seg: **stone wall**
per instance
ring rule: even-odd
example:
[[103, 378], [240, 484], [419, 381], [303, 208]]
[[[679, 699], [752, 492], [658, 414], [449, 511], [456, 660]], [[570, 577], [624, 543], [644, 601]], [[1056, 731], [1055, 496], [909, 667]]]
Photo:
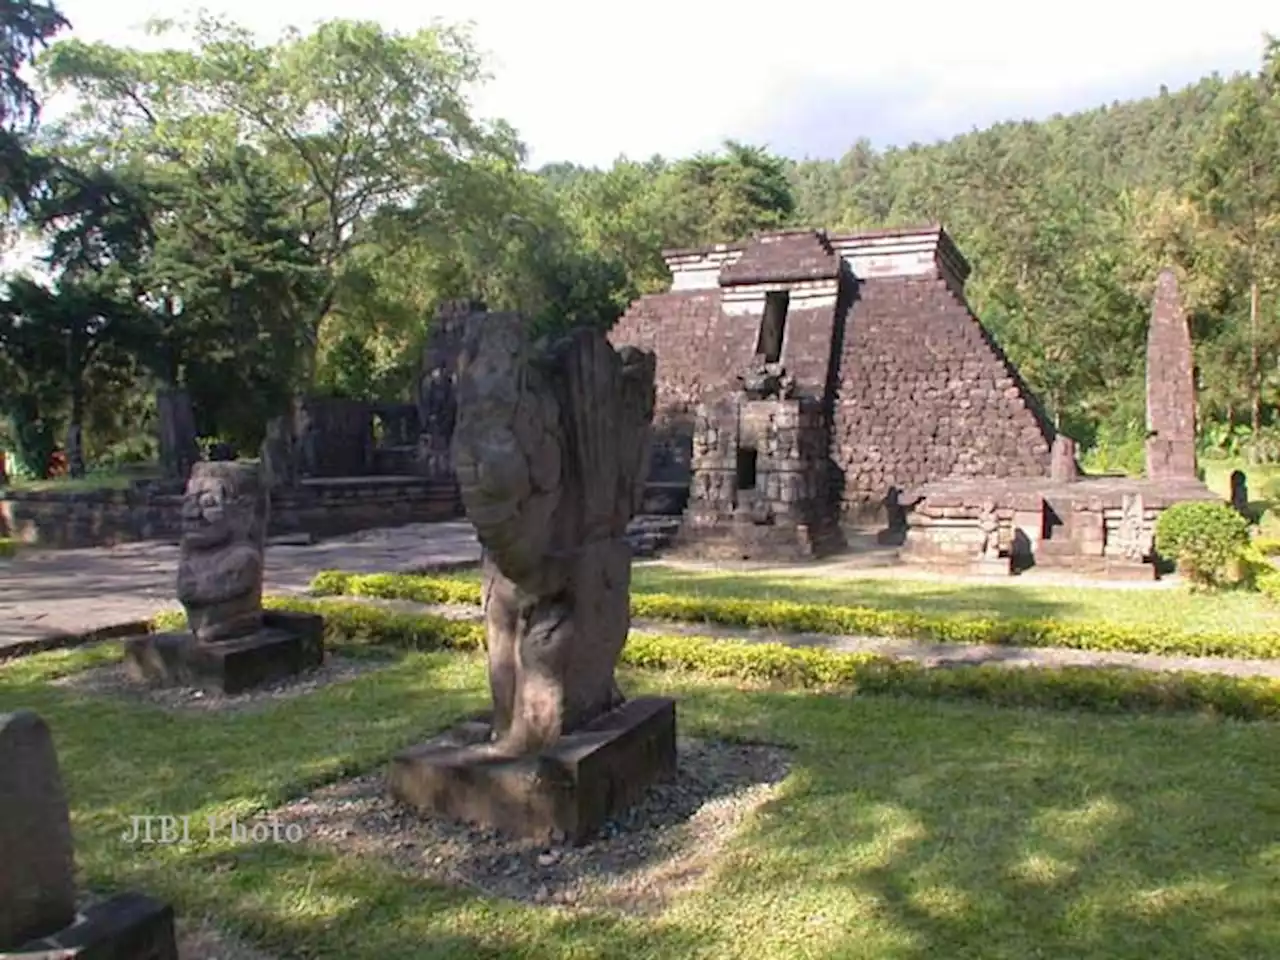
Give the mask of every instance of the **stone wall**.
[[[180, 534], [181, 495], [175, 491], [138, 486], [132, 489], [71, 492], [8, 492], [0, 501], [0, 535], [50, 547], [79, 548], [148, 540], [175, 542]], [[318, 537], [342, 535], [364, 529], [453, 519], [462, 515], [455, 485], [419, 479], [370, 477], [304, 481], [299, 488], [273, 493], [269, 535], [308, 533]]]
[[1043, 420], [1016, 375], [944, 276], [863, 280], [845, 323], [833, 417], [832, 457], [841, 472], [845, 511], [882, 502], [893, 487], [908, 495], [925, 483], [947, 477], [1048, 477], [1053, 429]]

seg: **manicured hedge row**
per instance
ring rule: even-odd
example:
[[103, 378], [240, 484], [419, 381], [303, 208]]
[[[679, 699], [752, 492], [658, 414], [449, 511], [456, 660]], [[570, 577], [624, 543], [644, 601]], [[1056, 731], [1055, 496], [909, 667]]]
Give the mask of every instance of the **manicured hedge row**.
[[[1280, 720], [1280, 680], [1185, 673], [1156, 673], [1120, 668], [1004, 668], [993, 666], [963, 666], [933, 669], [881, 656], [683, 636], [634, 634], [629, 638], [620, 661], [632, 667], [688, 672], [704, 677], [772, 683], [786, 688], [832, 690], [929, 698], [978, 700], [1000, 705], [1093, 710], [1100, 712], [1141, 711], [1145, 712], [1198, 711], [1246, 720]], [[399, 611], [357, 602], [269, 598], [269, 607], [324, 613], [326, 620], [326, 641], [336, 649], [378, 646], [414, 650], [477, 650], [483, 646], [483, 629], [480, 623]], [[181, 623], [181, 614], [164, 614], [156, 627], [169, 629]]]
[[[1253, 659], [1280, 658], [1280, 635], [1255, 635], [1224, 633], [1188, 633], [1168, 628], [1098, 622], [1034, 619], [1001, 619], [921, 614], [908, 611], [747, 599], [632, 593], [631, 612], [637, 618], [770, 628], [788, 632], [907, 638], [931, 641], [1033, 647], [1052, 647], [1189, 656], [1224, 656]], [[337, 571], [322, 571], [311, 581], [310, 590], [321, 597], [343, 595], [406, 600], [429, 604], [479, 604], [481, 588], [477, 582], [420, 575], [386, 574], [353, 574]]]

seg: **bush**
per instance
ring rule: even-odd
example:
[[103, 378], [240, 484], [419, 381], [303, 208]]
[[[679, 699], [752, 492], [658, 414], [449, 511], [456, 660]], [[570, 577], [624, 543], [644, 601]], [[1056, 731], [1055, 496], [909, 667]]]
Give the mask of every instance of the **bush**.
[[[636, 668], [687, 672], [701, 677], [758, 682], [789, 688], [948, 699], [978, 700], [1005, 706], [1147, 712], [1197, 711], [1245, 720], [1280, 720], [1280, 682], [1274, 679], [1144, 671], [1122, 668], [1008, 668], [987, 665], [934, 669], [873, 654], [848, 654], [819, 649], [684, 636], [632, 634], [622, 652], [621, 663]], [[425, 614], [407, 613], [361, 603], [268, 598], [268, 607], [323, 613], [327, 644], [336, 649], [379, 647], [416, 650], [480, 650], [484, 644], [481, 624]], [[156, 629], [169, 629], [181, 622], [181, 614], [169, 613], [155, 619]]]
[[17, 541], [10, 538], [0, 538], [0, 558], [9, 558], [14, 556], [17, 551], [18, 545]]
[[[787, 632], [908, 638], [931, 641], [1033, 647], [1051, 647], [1193, 656], [1225, 656], [1255, 659], [1280, 658], [1280, 636], [1224, 633], [1189, 633], [1157, 626], [1032, 619], [1001, 619], [922, 614], [906, 611], [784, 601], [632, 593], [631, 612], [637, 618], [768, 628]], [[337, 571], [319, 572], [310, 585], [312, 593], [324, 596], [345, 595], [407, 600], [428, 604], [479, 604], [480, 583], [444, 577], [403, 574], [354, 574]]]
[[1187, 502], [1175, 504], [1161, 513], [1156, 524], [1155, 546], [1158, 553], [1167, 559], [1176, 561], [1179, 570], [1196, 588], [1217, 589], [1237, 582], [1240, 556], [1249, 543], [1249, 526], [1247, 521], [1227, 503], [1216, 502]]

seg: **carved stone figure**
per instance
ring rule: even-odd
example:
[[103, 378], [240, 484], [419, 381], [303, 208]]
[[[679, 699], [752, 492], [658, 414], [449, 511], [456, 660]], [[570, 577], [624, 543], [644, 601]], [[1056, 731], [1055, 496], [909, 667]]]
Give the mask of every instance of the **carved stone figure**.
[[1000, 525], [995, 502], [989, 498], [983, 501], [978, 517], [978, 525], [981, 536], [979, 554], [980, 559], [993, 560], [998, 559], [1000, 554], [999, 531]]
[[268, 421], [260, 455], [264, 483], [268, 489], [294, 486], [297, 479], [297, 461], [296, 442], [290, 417], [280, 416]]
[[296, 474], [301, 477], [315, 477], [318, 472], [318, 447], [319, 439], [317, 425], [305, 402], [297, 402], [295, 406], [294, 425], [296, 433], [295, 440]]
[[1128, 560], [1140, 562], [1146, 559], [1153, 547], [1153, 532], [1146, 520], [1143, 499], [1140, 494], [1128, 494], [1123, 497], [1120, 517], [1117, 529], [1117, 544], [1123, 557]]
[[176, 593], [186, 612], [190, 629], [199, 643], [211, 643], [241, 638], [261, 629], [263, 621], [262, 605], [264, 544], [269, 509], [267, 493], [255, 464], [219, 461], [195, 463], [188, 481], [182, 509], [182, 532]]
[[77, 423], [73, 423], [68, 426], [65, 449], [69, 477], [78, 478], [85, 476], [85, 465], [82, 439], [83, 435], [81, 425]]
[[793, 396], [795, 388], [795, 379], [786, 373], [783, 364], [766, 362], [763, 354], [757, 354], [747, 372], [737, 377], [743, 391], [750, 399], [757, 400], [778, 398], [787, 400]]
[[1230, 498], [1233, 508], [1241, 514], [1247, 517], [1250, 513], [1250, 502], [1247, 477], [1243, 471], [1237, 469], [1230, 474]]
[[616, 351], [600, 332], [583, 329], [549, 346], [528, 343], [518, 314], [490, 314], [469, 328], [457, 385], [458, 404], [452, 451], [463, 503], [483, 547], [483, 599], [493, 706], [493, 750], [505, 756], [534, 753], [622, 703], [613, 672], [629, 628], [630, 546], [623, 535], [642, 498], [654, 401], [655, 355], [632, 347]]

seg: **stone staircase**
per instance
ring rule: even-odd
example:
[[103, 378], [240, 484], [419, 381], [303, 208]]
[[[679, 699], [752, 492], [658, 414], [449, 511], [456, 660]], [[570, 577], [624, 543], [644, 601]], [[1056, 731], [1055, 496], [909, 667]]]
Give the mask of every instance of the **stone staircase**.
[[680, 526], [681, 515], [642, 514], [633, 518], [628, 527], [626, 536], [632, 546], [635, 558], [644, 558], [651, 557], [671, 543]]

